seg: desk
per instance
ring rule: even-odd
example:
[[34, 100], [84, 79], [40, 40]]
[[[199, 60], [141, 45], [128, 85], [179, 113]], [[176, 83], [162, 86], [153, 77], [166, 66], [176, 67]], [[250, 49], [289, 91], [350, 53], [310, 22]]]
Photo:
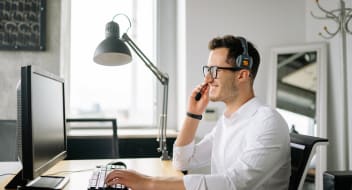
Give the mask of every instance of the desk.
[[[183, 174], [173, 168], [171, 161], [163, 161], [158, 158], [139, 158], [135, 159], [117, 159], [113, 160], [109, 159], [87, 160], [67, 160], [61, 161], [46, 172], [44, 175], [50, 175], [69, 176], [71, 181], [65, 186], [65, 190], [81, 190], [87, 189], [89, 179], [91, 176], [92, 172], [97, 165], [107, 164], [111, 161], [115, 161], [118, 160], [124, 162], [127, 166], [128, 169], [132, 169], [147, 175], [154, 176], [182, 176]], [[1, 181], [0, 182], [0, 189], [4, 189], [4, 187], [13, 177], [9, 176]], [[71, 173], [65, 173], [65, 171], [71, 171]], [[74, 171], [81, 171], [79, 172], [72, 172]]]
[[[12, 161], [10, 162], [0, 162], [0, 174], [14, 174], [18, 173], [18, 172], [22, 167], [20, 163], [21, 162]], [[0, 176], [0, 189], [2, 190], [9, 180], [13, 178], [11, 177], [15, 177], [13, 176], [5, 175], [7, 176]]]

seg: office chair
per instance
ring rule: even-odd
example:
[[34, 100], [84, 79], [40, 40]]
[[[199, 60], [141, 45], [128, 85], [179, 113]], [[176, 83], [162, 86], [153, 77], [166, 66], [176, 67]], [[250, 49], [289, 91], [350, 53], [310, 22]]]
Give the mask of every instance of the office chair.
[[[66, 122], [70, 127], [71, 123], [78, 123], [82, 130], [83, 129], [93, 129], [90, 127], [88, 127], [87, 123], [94, 123], [111, 122], [112, 131], [113, 131], [112, 135], [111, 144], [111, 153], [109, 152], [108, 154], [104, 153], [101, 152], [96, 154], [95, 157], [89, 157], [92, 158], [118, 158], [119, 156], [118, 138], [117, 135], [117, 124], [116, 119], [110, 118], [69, 118], [65, 120], [67, 121]], [[81, 147], [70, 147], [70, 145], [69, 143], [68, 146], [68, 157], [70, 158], [71, 156], [75, 157], [75, 156], [69, 154], [78, 149], [82, 149]], [[92, 148], [90, 147], [85, 147], [90, 150]], [[83, 142], [85, 141], [80, 139], [79, 141]], [[81, 126], [87, 125], [86, 127], [81, 128], [83, 127]], [[72, 149], [74, 151], [69, 151]], [[75, 145], [70, 144], [74, 146], [76, 146]], [[67, 141], [70, 142], [72, 141]], [[94, 150], [97, 151], [99, 150]]]
[[17, 161], [17, 154], [18, 156], [17, 149], [17, 124], [16, 120], [0, 120], [0, 148], [1, 152], [0, 157], [0, 161]]
[[289, 185], [289, 190], [301, 190], [303, 186], [307, 173], [309, 166], [309, 164], [312, 158], [316, 151], [317, 146], [322, 145], [327, 145], [328, 143], [328, 139], [316, 137], [290, 133], [291, 159], [291, 173]]

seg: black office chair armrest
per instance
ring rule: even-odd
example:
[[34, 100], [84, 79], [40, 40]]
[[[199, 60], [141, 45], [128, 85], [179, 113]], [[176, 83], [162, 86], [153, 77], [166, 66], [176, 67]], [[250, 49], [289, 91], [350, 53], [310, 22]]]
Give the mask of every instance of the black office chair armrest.
[[300, 190], [302, 187], [308, 171], [309, 164], [315, 152], [316, 148], [320, 145], [324, 145], [328, 144], [328, 139], [310, 136], [291, 133], [290, 135], [291, 157], [291, 175], [289, 185], [289, 190]]

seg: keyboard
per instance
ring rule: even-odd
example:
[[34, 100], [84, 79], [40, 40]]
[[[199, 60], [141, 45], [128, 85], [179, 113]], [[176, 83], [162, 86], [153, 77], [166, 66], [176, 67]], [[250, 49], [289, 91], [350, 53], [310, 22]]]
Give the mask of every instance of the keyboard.
[[107, 186], [105, 183], [105, 178], [107, 174], [111, 171], [115, 169], [126, 169], [126, 166], [124, 165], [114, 165], [106, 164], [108, 165], [96, 166], [98, 167], [94, 170], [90, 179], [89, 182], [88, 190], [128, 190], [128, 188], [123, 185], [119, 184], [118, 184], [111, 186]]

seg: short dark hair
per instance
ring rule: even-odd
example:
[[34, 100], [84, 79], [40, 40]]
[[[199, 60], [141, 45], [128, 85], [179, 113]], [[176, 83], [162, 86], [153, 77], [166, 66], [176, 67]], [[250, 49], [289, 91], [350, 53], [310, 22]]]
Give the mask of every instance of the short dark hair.
[[[217, 37], [213, 39], [209, 42], [209, 50], [213, 50], [217, 48], [228, 48], [229, 50], [227, 57], [227, 61], [228, 63], [233, 65], [234, 67], [236, 64], [236, 58], [244, 52], [240, 39], [235, 37], [235, 36], [230, 35], [226, 35], [222, 37]], [[253, 77], [253, 81], [255, 78], [259, 67], [260, 61], [260, 57], [259, 53], [252, 43], [248, 41], [247, 40], [248, 48], [248, 52], [249, 56], [251, 56], [253, 60], [253, 64], [251, 69], [250, 71]]]

